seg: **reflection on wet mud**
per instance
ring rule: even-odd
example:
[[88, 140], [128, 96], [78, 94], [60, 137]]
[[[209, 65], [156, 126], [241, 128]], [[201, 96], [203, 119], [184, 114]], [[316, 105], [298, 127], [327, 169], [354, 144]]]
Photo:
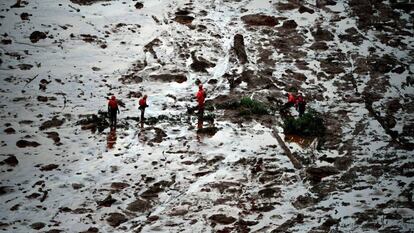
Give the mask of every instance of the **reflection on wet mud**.
[[115, 144], [116, 144], [117, 137], [116, 133], [116, 129], [115, 127], [111, 127], [110, 131], [108, 132], [107, 139], [107, 148], [109, 149], [113, 149]]

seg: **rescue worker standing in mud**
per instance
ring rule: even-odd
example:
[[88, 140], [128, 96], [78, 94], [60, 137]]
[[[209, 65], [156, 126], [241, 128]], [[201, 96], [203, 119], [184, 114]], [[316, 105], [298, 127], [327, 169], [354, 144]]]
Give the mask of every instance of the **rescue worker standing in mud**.
[[144, 120], [145, 109], [148, 107], [146, 100], [147, 100], [147, 95], [144, 95], [139, 101], [139, 108], [141, 112], [141, 122], [145, 121]]
[[198, 104], [198, 113], [200, 117], [203, 117], [205, 105], [205, 102], [206, 94], [203, 88], [203, 85], [201, 84], [199, 84], [199, 89], [196, 95], [196, 97]]
[[110, 100], [108, 102], [108, 110], [110, 121], [110, 126], [112, 127], [116, 127], [117, 123], [117, 113], [120, 113], [120, 110], [119, 110], [117, 101], [115, 96], [112, 96]]
[[293, 93], [289, 92], [290, 93], [287, 93], [288, 100], [287, 103], [284, 104], [281, 110], [281, 112], [284, 112], [291, 107], [293, 107], [296, 103], [296, 99]]
[[303, 97], [302, 93], [299, 93], [297, 99], [296, 97], [296, 101], [295, 106], [299, 113], [299, 117], [300, 117], [304, 114], [306, 105], [306, 103]]

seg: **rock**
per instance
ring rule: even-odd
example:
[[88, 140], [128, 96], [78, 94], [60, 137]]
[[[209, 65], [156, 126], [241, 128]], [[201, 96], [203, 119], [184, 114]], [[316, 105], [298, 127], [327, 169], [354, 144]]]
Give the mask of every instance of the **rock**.
[[49, 165], [45, 165], [40, 168], [40, 171], [50, 171], [55, 169], [59, 167], [59, 165], [55, 164], [47, 164]]
[[111, 185], [111, 187], [112, 189], [121, 190], [130, 186], [129, 184], [120, 182], [113, 182]]
[[278, 20], [274, 17], [261, 14], [253, 14], [249, 15], [246, 15], [241, 17], [242, 21], [246, 24], [252, 26], [270, 26], [272, 27], [278, 24]]
[[192, 50], [191, 55], [193, 62], [190, 66], [192, 70], [196, 71], [197, 72], [207, 72], [206, 68], [207, 69], [208, 68], [214, 67], [214, 64], [201, 57], [197, 57], [195, 54], [195, 51], [193, 51]]
[[129, 204], [128, 203], [127, 210], [134, 212], [145, 212], [151, 208], [152, 206], [150, 202], [150, 201], [142, 199], [137, 199], [137, 200]]
[[47, 102], [48, 101], [48, 97], [46, 96], [38, 96], [37, 99], [39, 102]]
[[40, 40], [42, 39], [46, 39], [47, 38], [46, 33], [38, 31], [33, 31], [35, 32], [32, 32], [30, 36], [30, 40], [32, 43], [36, 43]]
[[19, 64], [18, 66], [20, 70], [29, 70], [33, 68], [33, 65], [29, 64]]
[[313, 14], [314, 12], [315, 11], [311, 9], [302, 5], [302, 6], [299, 7], [298, 11], [302, 14], [306, 12], [306, 13]]
[[103, 1], [112, 1], [110, 0], [70, 0], [72, 3], [80, 5], [91, 5], [98, 2]]
[[85, 231], [79, 232], [82, 233], [98, 233], [99, 231], [99, 229], [95, 227], [91, 227], [89, 228]]
[[297, 23], [293, 20], [287, 20], [285, 21], [284, 21], [282, 26], [281, 26], [283, 29], [290, 30], [296, 29], [297, 25], [298, 27]]
[[109, 225], [113, 227], [117, 227], [121, 224], [127, 221], [128, 220], [125, 215], [124, 215], [120, 213], [110, 213], [108, 218], [106, 219]]
[[229, 216], [227, 216], [223, 214], [214, 214], [209, 217], [209, 219], [215, 222], [220, 224], [227, 225], [232, 223], [236, 221], [236, 218]]
[[13, 128], [9, 127], [10, 128], [7, 128], [3, 131], [7, 134], [14, 134], [16, 132]]
[[319, 41], [315, 42], [309, 47], [313, 50], [319, 50], [323, 51], [328, 49], [329, 48], [327, 44], [325, 44], [327, 43], [322, 41]]
[[10, 186], [0, 186], [0, 196], [10, 193], [14, 192], [14, 189]]
[[4, 163], [10, 166], [14, 166], [13, 167], [17, 165], [18, 165], [18, 161], [16, 157], [13, 155], [9, 155], [9, 157], [1, 162]]
[[278, 188], [266, 188], [261, 190], [257, 193], [262, 197], [267, 198], [276, 197], [280, 197], [281, 195], [281, 190]]
[[313, 180], [317, 182], [318, 182], [323, 178], [329, 176], [334, 175], [339, 173], [338, 169], [337, 169], [334, 167], [326, 166], [322, 166], [324, 167], [310, 167], [306, 169], [306, 172], [309, 177]]
[[160, 74], [158, 75], [151, 75], [150, 78], [157, 81], [166, 82], [173, 82], [182, 83], [186, 81], [187, 81], [187, 77], [183, 74]]
[[186, 25], [190, 25], [195, 18], [191, 16], [185, 15], [176, 15], [174, 19], [174, 21], [178, 22], [178, 23]]
[[72, 183], [72, 187], [75, 191], [76, 190], [83, 188], [85, 186], [82, 184], [76, 183]]
[[332, 41], [334, 38], [333, 34], [329, 31], [320, 27], [318, 27], [316, 31], [312, 32], [312, 34], [316, 41]]
[[47, 138], [49, 138], [53, 140], [55, 144], [58, 144], [60, 141], [61, 140], [58, 133], [56, 132], [46, 132], [47, 136], [48, 134]]
[[37, 223], [34, 223], [30, 225], [32, 229], [39, 230], [45, 227], [46, 226], [45, 223], [39, 222], [35, 222]]
[[135, 8], [138, 9], [142, 9], [144, 6], [142, 2], [138, 2], [135, 4]]
[[34, 141], [33, 141], [20, 140], [16, 142], [16, 146], [20, 148], [31, 147], [36, 147], [40, 145], [40, 144]]
[[65, 121], [64, 119], [59, 119], [55, 116], [51, 119], [53, 120], [50, 120], [43, 122], [41, 126], [38, 128], [41, 130], [43, 130], [54, 127], [58, 127], [62, 125]]
[[105, 199], [101, 201], [97, 201], [98, 206], [105, 207], [111, 207], [111, 205], [117, 201], [116, 199], [112, 198], [111, 194], [109, 194]]
[[171, 216], [182, 216], [187, 214], [188, 212], [188, 208], [190, 207], [186, 206], [177, 206], [179, 207], [174, 207], [169, 213], [168, 215]]
[[298, 196], [296, 200], [292, 203], [295, 208], [297, 209], [301, 209], [309, 207], [313, 205], [317, 202], [317, 199], [310, 196], [310, 194], [304, 194], [306, 195], [302, 195]]
[[246, 64], [244, 63], [248, 62], [247, 53], [246, 55], [244, 40], [243, 36], [240, 34], [236, 34], [234, 37], [234, 41], [233, 48], [237, 56], [239, 61], [242, 64]]
[[23, 20], [29, 20], [29, 16], [30, 16], [32, 15], [25, 12], [24, 12], [20, 14], [20, 18]]

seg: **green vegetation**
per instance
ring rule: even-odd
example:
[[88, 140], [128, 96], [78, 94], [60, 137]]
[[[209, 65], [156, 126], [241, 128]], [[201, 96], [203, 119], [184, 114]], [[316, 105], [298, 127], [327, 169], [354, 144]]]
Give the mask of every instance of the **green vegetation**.
[[325, 132], [326, 129], [324, 125], [323, 120], [320, 115], [320, 114], [313, 110], [309, 110], [308, 112], [297, 118], [296, 119], [292, 117], [286, 118], [283, 125], [284, 133], [301, 135], [304, 136], [316, 136], [320, 137], [324, 136]]
[[262, 103], [258, 101], [252, 99], [248, 97], [244, 97], [240, 100], [241, 112], [240, 110], [240, 115], [251, 115], [249, 114], [264, 115], [269, 114], [269, 112], [266, 106]]

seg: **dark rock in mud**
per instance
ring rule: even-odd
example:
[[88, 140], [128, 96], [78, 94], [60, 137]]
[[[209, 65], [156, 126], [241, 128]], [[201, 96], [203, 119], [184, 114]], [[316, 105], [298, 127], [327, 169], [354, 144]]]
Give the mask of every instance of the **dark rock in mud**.
[[20, 70], [29, 70], [33, 68], [33, 65], [29, 64], [19, 64], [18, 66]]
[[14, 192], [14, 189], [10, 186], [0, 186], [0, 196], [3, 195]]
[[[12, 40], [10, 39], [3, 39], [2, 38], [1, 43], [5, 45], [12, 44]], [[20, 65], [18, 65], [19, 67], [20, 69]]]
[[92, 114], [84, 115], [80, 115], [80, 117], [85, 118], [80, 120], [75, 124], [80, 125], [82, 125], [81, 129], [86, 130], [90, 129], [93, 131], [97, 129], [98, 129], [99, 132], [102, 132], [105, 128], [109, 127], [109, 123], [107, 120], [107, 112], [102, 111], [98, 111], [98, 114]]
[[37, 222], [30, 225], [30, 226], [32, 229], [39, 230], [45, 227], [46, 225], [45, 223], [41, 222]]
[[236, 218], [229, 216], [227, 216], [223, 214], [216, 214], [212, 215], [208, 218], [214, 222], [221, 224], [226, 225], [230, 224], [236, 221]]
[[120, 182], [114, 182], [111, 184], [111, 188], [117, 190], [121, 190], [126, 188], [130, 186], [129, 184]]
[[152, 206], [150, 202], [150, 201], [143, 199], [137, 199], [137, 200], [129, 204], [128, 203], [127, 210], [134, 212], [145, 212], [151, 208]]
[[301, 214], [299, 214], [295, 217], [297, 218], [291, 218], [286, 221], [275, 229], [270, 232], [273, 233], [283, 233], [290, 232], [288, 229], [297, 225], [299, 224], [297, 223], [303, 223], [303, 218], [305, 217]]
[[306, 169], [306, 172], [309, 177], [314, 181], [318, 182], [321, 181], [322, 178], [333, 175], [337, 174], [340, 172], [334, 167], [324, 166], [322, 167], [310, 167]]
[[352, 43], [355, 45], [361, 45], [364, 39], [364, 36], [360, 34], [356, 28], [354, 27], [352, 27], [345, 30], [346, 34], [337, 35], [341, 41], [347, 41]]
[[135, 4], [135, 8], [138, 9], [142, 9], [144, 6], [142, 2], [138, 2]]
[[75, 191], [76, 190], [83, 188], [85, 186], [82, 184], [76, 183], [72, 183], [72, 187]]
[[187, 81], [187, 77], [183, 74], [160, 74], [158, 75], [151, 75], [150, 78], [157, 81], [166, 82], [173, 82], [182, 83], [186, 81]]
[[345, 170], [349, 168], [352, 163], [352, 158], [349, 156], [345, 156], [337, 158], [336, 157], [334, 164], [335, 167], [340, 170]]
[[175, 182], [173, 181], [169, 181], [163, 180], [156, 183], [151, 186], [141, 194], [141, 197], [144, 198], [149, 199], [158, 197], [158, 193], [164, 191], [166, 187], [172, 186], [171, 185]]
[[315, 50], [319, 50], [324, 51], [328, 49], [329, 48], [327, 44], [326, 43], [322, 41], [317, 41], [319, 42], [314, 42], [310, 47], [310, 49]]
[[58, 133], [56, 132], [46, 132], [47, 136], [48, 134], [47, 138], [49, 138], [53, 140], [55, 144], [58, 144], [60, 141], [61, 140]]
[[285, 21], [284, 21], [281, 27], [282, 28], [286, 30], [292, 30], [297, 28], [298, 24], [293, 20], [287, 20]]
[[54, 116], [52, 119], [44, 122], [42, 124], [39, 128], [41, 130], [49, 129], [50, 128], [54, 127], [58, 127], [62, 125], [65, 121], [65, 119], [58, 119], [57, 116]]
[[317, 30], [312, 32], [312, 34], [316, 41], [332, 41], [334, 38], [334, 36], [329, 30], [318, 27]]
[[295, 208], [297, 209], [301, 209], [309, 207], [313, 205], [317, 202], [317, 199], [312, 197], [308, 194], [304, 195], [302, 195], [298, 196], [296, 200], [292, 203]]
[[195, 18], [191, 16], [187, 15], [176, 15], [174, 19], [174, 21], [178, 22], [178, 23], [186, 25], [190, 25]]
[[210, 136], [214, 136], [218, 131], [218, 128], [216, 127], [203, 127], [205, 128], [201, 128], [197, 129], [197, 134], [201, 134]]
[[132, 73], [123, 75], [122, 76], [120, 79], [119, 77], [119, 81], [124, 84], [134, 84], [141, 83], [143, 81], [142, 77], [141, 77], [134, 73]]
[[161, 143], [167, 135], [162, 129], [158, 128], [153, 128], [155, 131], [155, 136], [154, 138], [150, 140], [150, 142], [157, 143]]
[[20, 148], [31, 147], [36, 147], [40, 145], [40, 144], [34, 141], [33, 141], [20, 140], [16, 142], [16, 146]]
[[40, 171], [50, 171], [55, 169], [59, 167], [59, 165], [55, 164], [47, 164], [49, 165], [45, 165], [41, 167], [40, 166]]
[[306, 13], [313, 14], [315, 11], [314, 10], [309, 8], [302, 5], [303, 6], [300, 6], [298, 10], [301, 14]]
[[279, 197], [281, 196], [281, 192], [280, 188], [266, 188], [261, 190], [257, 193], [262, 197], [267, 198], [275, 197]]
[[272, 27], [278, 24], [278, 20], [274, 17], [261, 14], [253, 14], [249, 15], [246, 15], [241, 17], [242, 21], [246, 24], [252, 26], [270, 26]]
[[112, 1], [110, 0], [70, 0], [72, 3], [80, 5], [91, 5], [98, 2], [105, 1]]
[[234, 37], [234, 41], [233, 48], [237, 56], [239, 61], [242, 64], [246, 64], [244, 63], [248, 62], [247, 53], [246, 55], [244, 40], [243, 36], [240, 34], [236, 34]]
[[195, 54], [195, 51], [192, 51], [191, 53], [191, 57], [193, 61], [193, 62], [190, 66], [193, 71], [198, 72], [207, 72], [207, 70], [205, 69], [209, 68], [214, 67], [215, 64], [212, 63], [201, 57], [197, 57]]
[[37, 99], [39, 102], [47, 102], [48, 101], [48, 97], [46, 96], [38, 96]]
[[98, 233], [99, 231], [99, 229], [95, 227], [91, 227], [89, 228], [85, 231], [79, 232], [82, 233]]
[[32, 32], [30, 36], [30, 40], [32, 43], [36, 43], [40, 40], [42, 39], [46, 39], [47, 37], [46, 33], [38, 31], [33, 31], [35, 32]]
[[300, 6], [296, 3], [292, 1], [286, 3], [280, 2], [279, 2], [275, 4], [276, 8], [280, 11], [286, 11], [295, 9], [299, 7]]
[[7, 128], [3, 131], [7, 134], [14, 134], [16, 132], [13, 128], [9, 127], [10, 128]]
[[23, 20], [29, 20], [29, 16], [30, 16], [32, 15], [25, 12], [24, 12], [20, 14], [20, 18]]
[[114, 227], [118, 227], [121, 224], [127, 221], [128, 220], [125, 215], [124, 215], [120, 213], [110, 213], [108, 218], [106, 220], [110, 226]]
[[127, 98], [139, 98], [143, 96], [142, 92], [138, 91], [134, 92], [136, 91], [131, 91], [127, 94]]
[[101, 201], [97, 201], [98, 206], [105, 207], [111, 207], [111, 205], [117, 201], [117, 200], [112, 197], [110, 193], [105, 199]]
[[17, 165], [18, 165], [18, 161], [16, 157], [13, 155], [8, 155], [8, 158], [7, 158], [0, 163], [1, 164], [3, 163], [13, 167]]
[[[150, 52], [156, 60], [158, 58], [156, 53], [154, 49], [154, 47], [160, 46], [162, 43], [162, 41], [157, 38], [154, 39], [150, 42], [144, 46], [144, 52]], [[143, 64], [139, 64], [139, 65], [142, 69]]]

